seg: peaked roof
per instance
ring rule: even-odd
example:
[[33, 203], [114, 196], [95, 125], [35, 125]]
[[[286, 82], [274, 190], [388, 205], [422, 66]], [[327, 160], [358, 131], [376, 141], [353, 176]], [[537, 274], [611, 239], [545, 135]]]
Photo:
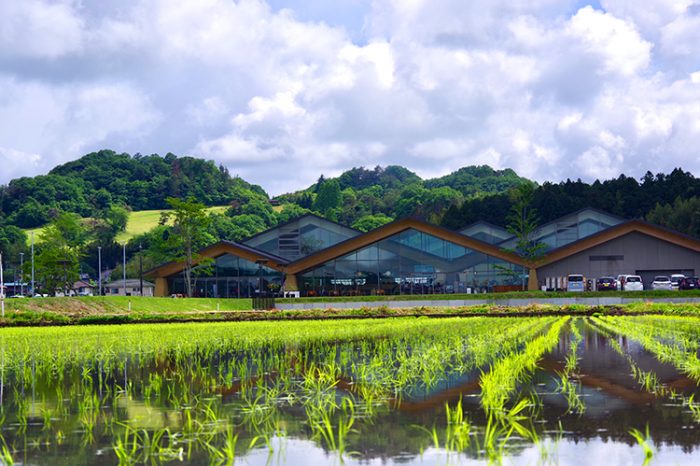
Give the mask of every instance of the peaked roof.
[[591, 248], [621, 237], [631, 233], [638, 232], [700, 253], [700, 240], [694, 238], [689, 236], [642, 220], [632, 220], [611, 227], [558, 248], [551, 250], [541, 259], [535, 263], [537, 267], [548, 265], [584, 251]]
[[367, 246], [409, 229], [420, 231], [461, 246], [519, 265], [526, 265], [525, 260], [516, 254], [505, 251], [498, 247], [444, 228], [436, 226], [414, 218], [404, 218], [387, 224], [356, 237], [349, 239], [288, 264], [287, 273], [299, 273]]
[[311, 218], [319, 220], [323, 223], [328, 223], [342, 228], [358, 234], [362, 234], [362, 232], [353, 228], [325, 218], [311, 212], [302, 215], [291, 219], [286, 222], [275, 225], [275, 226], [263, 231], [242, 240], [241, 243], [245, 244], [252, 240], [267, 234], [275, 230], [280, 229], [306, 218]]
[[461, 232], [480, 226], [485, 226], [491, 229], [501, 231], [510, 234], [507, 229], [503, 227], [484, 220], [479, 220], [459, 229], [458, 231]]
[[[220, 241], [198, 252], [198, 255], [207, 258], [215, 258], [227, 253], [229, 253], [253, 262], [264, 261], [266, 266], [276, 270], [283, 271], [286, 265], [290, 262], [286, 259], [246, 245], [230, 241]], [[165, 277], [184, 270], [184, 263], [172, 261], [149, 270], [143, 274], [152, 277]]]
[[608, 217], [616, 220], [620, 223], [626, 222], [627, 219], [611, 213], [602, 210], [597, 208], [590, 207], [586, 207], [570, 213], [561, 216], [543, 224], [538, 227], [537, 230], [540, 231], [549, 227], [557, 225], [563, 221], [572, 217], [576, 217], [578, 219], [579, 216], [584, 213], [594, 213], [599, 215]]

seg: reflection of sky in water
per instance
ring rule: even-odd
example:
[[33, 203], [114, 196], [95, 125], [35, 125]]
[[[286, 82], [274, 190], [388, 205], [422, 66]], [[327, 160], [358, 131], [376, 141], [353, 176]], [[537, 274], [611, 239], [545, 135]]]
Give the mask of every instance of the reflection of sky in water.
[[[533, 465], [586, 466], [608, 465], [613, 466], [641, 465], [644, 460], [644, 452], [640, 446], [599, 440], [580, 442], [563, 439], [556, 443], [546, 438], [540, 447], [528, 446], [516, 455], [503, 457], [503, 465]], [[275, 448], [276, 452], [270, 457], [266, 449], [258, 449], [241, 458], [241, 463], [256, 466], [281, 464], [292, 465], [342, 465], [336, 454], [329, 454], [309, 441], [289, 438], [276, 445], [286, 445], [281, 449]], [[449, 453], [429, 447], [421, 456], [402, 456], [395, 458], [358, 459], [348, 455], [344, 459], [344, 465], [402, 465], [406, 466], [423, 465], [485, 465], [488, 461], [468, 457], [462, 454]], [[681, 447], [661, 445], [654, 447], [654, 455], [650, 466], [669, 465], [690, 465], [697, 464], [692, 455], [682, 451]], [[548, 452], [543, 460], [542, 451]]]

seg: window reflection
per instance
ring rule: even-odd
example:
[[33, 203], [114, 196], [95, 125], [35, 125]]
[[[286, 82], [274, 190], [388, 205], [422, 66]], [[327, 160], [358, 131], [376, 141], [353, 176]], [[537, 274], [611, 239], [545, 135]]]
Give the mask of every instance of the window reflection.
[[521, 267], [416, 230], [410, 229], [301, 274], [298, 280], [302, 293], [308, 295], [330, 296], [383, 294], [412, 294], [457, 293], [493, 291], [500, 287], [521, 288], [525, 282], [525, 270]]
[[[267, 293], [279, 291], [282, 285], [283, 274], [262, 264], [258, 264], [230, 254], [225, 254], [215, 259], [212, 263], [194, 269], [194, 277], [193, 296], [198, 297], [225, 298], [246, 298], [254, 296], [261, 291]], [[168, 278], [169, 292], [174, 295], [186, 295], [184, 272]]]

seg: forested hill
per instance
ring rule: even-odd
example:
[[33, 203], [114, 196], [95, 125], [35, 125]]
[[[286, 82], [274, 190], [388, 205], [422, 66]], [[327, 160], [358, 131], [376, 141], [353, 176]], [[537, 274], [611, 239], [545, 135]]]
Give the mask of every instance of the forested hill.
[[[111, 206], [124, 207], [133, 211], [168, 208], [167, 197], [185, 198], [192, 196], [205, 205], [230, 205], [230, 209], [217, 217], [215, 237], [238, 240], [308, 212], [313, 212], [365, 232], [397, 218], [416, 216], [452, 229], [458, 229], [480, 219], [505, 227], [511, 206], [509, 192], [513, 187], [530, 182], [509, 169], [495, 170], [487, 166], [465, 167], [440, 178], [423, 180], [415, 173], [401, 166], [354, 167], [335, 178], [320, 177], [317, 182], [306, 189], [280, 196], [274, 200], [280, 206], [273, 209], [268, 195], [262, 188], [230, 175], [226, 168], [212, 162], [192, 157], [120, 154], [105, 150], [86, 155], [77, 160], [56, 167], [46, 175], [16, 179], [0, 189], [0, 225], [11, 225], [28, 228], [44, 225], [60, 212], [72, 212], [84, 217], [101, 217]], [[593, 207], [627, 218], [642, 218], [700, 238], [700, 178], [676, 168], [669, 174], [647, 174], [640, 180], [622, 175], [617, 178], [588, 184], [579, 180], [556, 183], [546, 182], [536, 187], [532, 204], [543, 223], [586, 207]]]
[[253, 197], [268, 199], [265, 191], [258, 186], [252, 185], [237, 177], [231, 177], [224, 166], [216, 166], [213, 162], [191, 157], [179, 157], [169, 153], [163, 157], [156, 155], [143, 156], [139, 155], [119, 154], [108, 150], [104, 150], [86, 155], [77, 160], [56, 167], [46, 175], [16, 179], [0, 189], [0, 207], [6, 223], [28, 228], [43, 225], [59, 211], [74, 212], [86, 218], [111, 205], [124, 205], [133, 210], [166, 209], [168, 197], [186, 198], [191, 195], [206, 205], [224, 205], [236, 200], [243, 203]]
[[[545, 182], [535, 190], [531, 206], [537, 211], [540, 223], [546, 223], [567, 214], [588, 207], [596, 208], [629, 219], [643, 219], [700, 238], [700, 178], [696, 178], [692, 173], [677, 168], [668, 174], [653, 174], [649, 172], [639, 180], [623, 175], [613, 179], [588, 184], [579, 180], [568, 180], [558, 183]], [[441, 222], [444, 227], [457, 229], [479, 220], [483, 220], [499, 225], [506, 225], [511, 203], [508, 193], [504, 193], [491, 196], [467, 200], [459, 206], [451, 206], [445, 213]]]
[[406, 168], [398, 166], [377, 167], [373, 169], [356, 167], [343, 173], [337, 178], [320, 177], [317, 183], [304, 190], [280, 196], [278, 201], [295, 205], [318, 212], [329, 218], [365, 231], [397, 218], [409, 216], [417, 216], [439, 224], [445, 211], [452, 206], [456, 207], [471, 199], [506, 193], [512, 188], [528, 181], [511, 170], [494, 170], [487, 166], [467, 166], [441, 178], [424, 180]]

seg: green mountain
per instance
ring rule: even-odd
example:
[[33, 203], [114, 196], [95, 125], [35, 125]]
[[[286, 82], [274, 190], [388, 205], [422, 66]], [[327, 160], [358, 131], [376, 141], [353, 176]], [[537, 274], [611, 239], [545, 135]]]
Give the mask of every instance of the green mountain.
[[211, 161], [190, 157], [179, 157], [169, 153], [165, 156], [120, 154], [107, 150], [86, 154], [79, 159], [56, 167], [46, 175], [14, 179], [6, 186], [0, 187], [0, 217], [5, 217], [5, 222], [25, 228], [30, 228], [43, 225], [59, 211], [72, 212], [85, 217], [94, 216], [96, 212], [112, 205], [124, 205], [135, 211], [168, 208], [166, 198], [192, 196], [208, 206], [229, 204], [234, 201], [245, 203], [254, 198], [267, 200], [267, 195], [263, 189], [230, 175], [225, 167], [216, 165]]
[[529, 180], [519, 176], [511, 169], [495, 170], [485, 164], [481, 166], [470, 166], [461, 168], [454, 172], [442, 177], [426, 180], [424, 185], [428, 188], [449, 187], [460, 192], [466, 197], [473, 197], [506, 192], [513, 187]]

